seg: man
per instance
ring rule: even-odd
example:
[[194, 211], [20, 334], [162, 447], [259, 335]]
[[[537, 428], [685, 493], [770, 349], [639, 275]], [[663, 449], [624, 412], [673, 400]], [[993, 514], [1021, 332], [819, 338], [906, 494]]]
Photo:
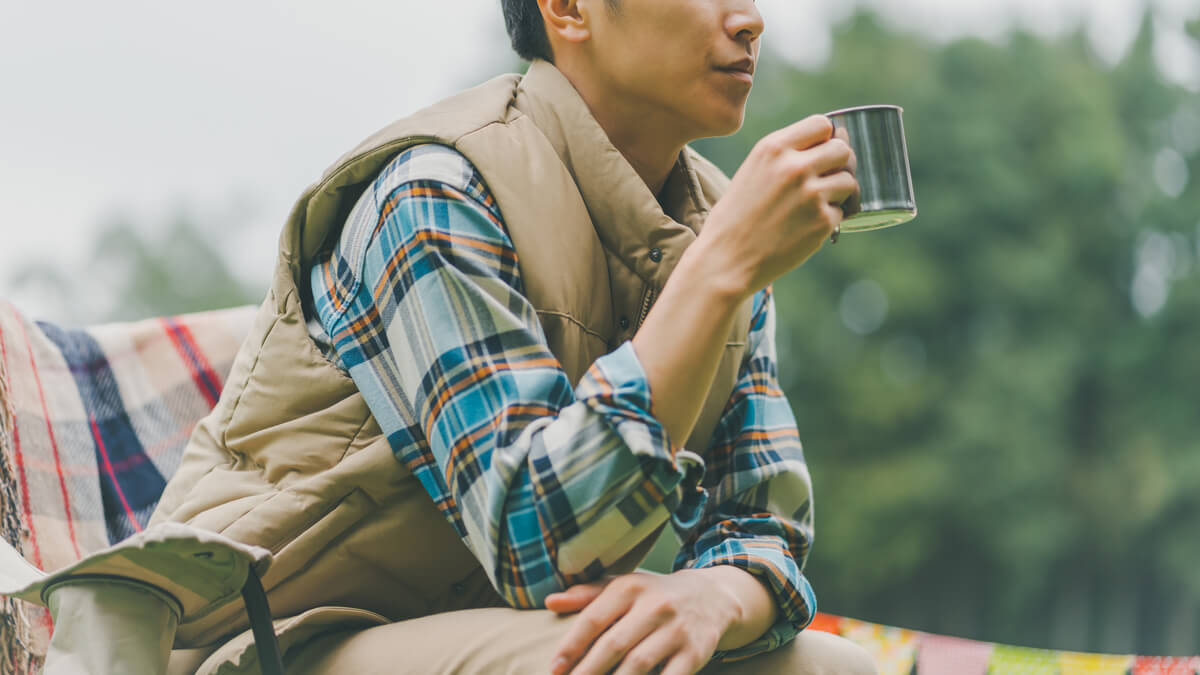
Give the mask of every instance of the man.
[[[298, 203], [284, 231], [272, 287], [212, 414], [201, 422], [154, 515], [151, 532], [180, 522], [274, 554], [263, 580], [288, 673], [411, 672], [694, 673], [712, 663], [712, 672], [874, 672], [863, 651], [836, 637], [801, 632], [815, 613], [815, 598], [801, 570], [813, 534], [809, 480], [791, 411], [775, 379], [773, 280], [806, 260], [839, 228], [843, 204], [857, 193], [852, 153], [824, 117], [811, 117], [762, 139], [731, 182], [685, 145], [696, 138], [733, 133], [741, 124], [764, 26], [752, 0], [502, 0], [517, 53], [534, 62], [526, 76], [499, 78], [391, 125], [342, 158]], [[170, 672], [212, 673], [227, 665], [254, 667], [255, 654], [243, 607], [223, 585], [208, 584], [211, 602], [184, 603]], [[633, 571], [668, 523], [685, 541], [672, 575]]]
[[[614, 318], [632, 342], [598, 358], [572, 393], [559, 365], [548, 361], [537, 309], [523, 294], [524, 261], [507, 232], [511, 222], [488, 188], [512, 181], [502, 169], [485, 175], [463, 155], [442, 145], [416, 146], [393, 161], [356, 205], [332, 255], [314, 267], [310, 280], [322, 333], [332, 336], [335, 351], [390, 436], [407, 435], [394, 445], [440, 506], [486, 568], [509, 605], [579, 615], [559, 630], [550, 672], [696, 672], [716, 651], [739, 658], [779, 647], [812, 618], [812, 593], [799, 570], [811, 531], [807, 478], [789, 409], [774, 383], [773, 310], [766, 284], [809, 257], [840, 223], [840, 205], [857, 191], [849, 148], [832, 137], [828, 120], [813, 117], [778, 133], [757, 147], [676, 265], [647, 313]], [[740, 127], [764, 25], [752, 2], [680, 0], [507, 0], [502, 4], [515, 49], [533, 65], [527, 85], [546, 98], [541, 78], [567, 80], [590, 113], [619, 156], [607, 170], [629, 172], [627, 184], [603, 199], [657, 201], [667, 213], [687, 222], [679, 194], [688, 183], [685, 145], [695, 138], [728, 134]], [[641, 479], [650, 482], [690, 461], [679, 439], [706, 442], [710, 508], [680, 524], [685, 504], [672, 504], [677, 527], [687, 535], [679, 572], [664, 577], [630, 573], [546, 592], [609, 570], [564, 570], [562, 548], [524, 543], [574, 528], [586, 539], [581, 502], [602, 513], [652, 491], [622, 473], [613, 481], [598, 456], [634, 453], [643, 464], [662, 463]], [[749, 337], [734, 389], [720, 391], [727, 412], [698, 439], [693, 433], [737, 325], [737, 312], [749, 300], [752, 310]], [[359, 635], [326, 643], [328, 669], [351, 653], [379, 653], [370, 638]], [[481, 486], [502, 452], [531, 469], [504, 473], [499, 485]], [[579, 185], [595, 228], [620, 227], [587, 193], [595, 186]], [[402, 642], [407, 625], [372, 629]], [[662, 248], [649, 248], [643, 255], [652, 265], [664, 266]], [[550, 140], [578, 160], [573, 138]], [[539, 514], [526, 525], [512, 517], [513, 511]], [[572, 168], [575, 183], [588, 182], [587, 169]], [[767, 504], [786, 507], [784, 513], [760, 513]], [[423, 409], [431, 398], [443, 403], [442, 411]], [[557, 574], [538, 575], [533, 569], [558, 566]], [[616, 532], [639, 531], [636, 519]], [[585, 130], [569, 128], [561, 133], [585, 137]], [[452, 371], [470, 362], [470, 375]]]

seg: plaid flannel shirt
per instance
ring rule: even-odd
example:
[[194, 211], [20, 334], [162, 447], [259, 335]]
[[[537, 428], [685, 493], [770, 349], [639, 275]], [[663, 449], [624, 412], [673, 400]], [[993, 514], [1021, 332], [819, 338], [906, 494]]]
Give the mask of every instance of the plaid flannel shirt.
[[630, 342], [597, 360], [574, 389], [550, 352], [533, 306], [524, 296], [515, 250], [495, 201], [471, 163], [449, 147], [424, 145], [406, 151], [386, 168], [357, 202], [330, 257], [310, 268], [314, 308], [309, 330], [355, 381], [402, 464], [411, 470], [481, 563], [501, 595], [514, 607], [542, 607], [545, 595], [602, 575], [614, 542], [629, 543], [665, 507], [684, 542], [675, 569], [733, 565], [753, 573], [772, 590], [781, 618], [759, 641], [721, 657], [738, 658], [779, 647], [810, 622], [816, 609], [814, 593], [801, 571], [812, 537], [810, 483], [793, 415], [776, 379], [773, 304], [769, 288], [755, 295], [747, 352], [737, 383], [708, 448], [698, 455], [683, 449], [673, 453], [662, 425], [652, 416], [650, 387]]

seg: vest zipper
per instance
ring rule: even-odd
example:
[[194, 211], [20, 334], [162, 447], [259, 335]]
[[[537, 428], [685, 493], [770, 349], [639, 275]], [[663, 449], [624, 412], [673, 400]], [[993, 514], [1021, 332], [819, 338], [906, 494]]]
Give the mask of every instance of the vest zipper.
[[641, 326], [648, 314], [652, 306], [656, 294], [652, 286], [647, 286], [643, 296], [641, 311], [635, 327], [635, 332]]

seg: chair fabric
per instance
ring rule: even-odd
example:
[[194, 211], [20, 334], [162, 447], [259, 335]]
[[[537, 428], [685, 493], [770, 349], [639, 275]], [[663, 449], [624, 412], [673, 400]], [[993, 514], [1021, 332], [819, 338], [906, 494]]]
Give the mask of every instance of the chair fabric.
[[[193, 427], [215, 404], [236, 353], [257, 309], [250, 307], [72, 329], [32, 320], [9, 303], [0, 301], [0, 535], [39, 569], [53, 572], [142, 530], [167, 480], [177, 466]], [[36, 672], [47, 649], [51, 630], [49, 615], [44, 609], [5, 597], [0, 608], [0, 675]]]

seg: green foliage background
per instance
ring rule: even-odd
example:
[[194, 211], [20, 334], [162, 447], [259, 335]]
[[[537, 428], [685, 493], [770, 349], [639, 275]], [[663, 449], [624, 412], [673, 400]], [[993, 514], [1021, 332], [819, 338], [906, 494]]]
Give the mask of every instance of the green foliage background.
[[[844, 237], [777, 284], [782, 379], [796, 412], [816, 486], [817, 542], [807, 571], [826, 611], [930, 631], [1018, 644], [1099, 651], [1192, 654], [1200, 652], [1200, 424], [1200, 283], [1200, 180], [1200, 111], [1196, 96], [1163, 82], [1153, 64], [1149, 21], [1125, 60], [1112, 69], [1097, 61], [1080, 35], [1049, 42], [1021, 34], [1000, 45], [965, 39], [941, 46], [885, 29], [865, 14], [838, 27], [832, 58], [818, 73], [796, 69], [766, 54], [744, 129], [734, 137], [700, 142], [700, 149], [732, 173], [758, 138], [811, 113], [868, 103], [903, 105], [920, 217], [904, 227]], [[127, 222], [112, 223], [100, 238], [93, 266], [80, 282], [32, 265], [16, 281], [39, 284], [60, 297], [89, 297], [84, 286], [102, 283], [120, 291], [114, 303], [101, 307], [75, 307], [72, 315], [90, 322], [255, 303], [262, 292], [232, 273], [220, 245], [222, 229], [181, 217], [150, 238]], [[1140, 288], [1143, 313], [1132, 300]]]
[[[1099, 64], [1080, 35], [1049, 43], [1021, 34], [1002, 46], [968, 39], [939, 47], [888, 30], [861, 14], [839, 29], [830, 63], [818, 73], [767, 60], [744, 129], [735, 137], [700, 143], [701, 149], [732, 172], [758, 138], [807, 114], [867, 103], [903, 105], [920, 217], [904, 227], [844, 237], [776, 285], [780, 319], [781, 377], [796, 412], [816, 488], [817, 540], [808, 570], [825, 610], [930, 631], [1036, 646], [1142, 653], [1200, 653], [1196, 616], [1200, 592], [1200, 409], [1200, 289], [1194, 264], [1200, 249], [1200, 192], [1194, 179], [1175, 197], [1180, 171], [1199, 176], [1200, 101], [1161, 80], [1153, 65], [1149, 22], [1128, 56], [1113, 70]], [[1131, 299], [1138, 274], [1145, 298], [1142, 316]]]

